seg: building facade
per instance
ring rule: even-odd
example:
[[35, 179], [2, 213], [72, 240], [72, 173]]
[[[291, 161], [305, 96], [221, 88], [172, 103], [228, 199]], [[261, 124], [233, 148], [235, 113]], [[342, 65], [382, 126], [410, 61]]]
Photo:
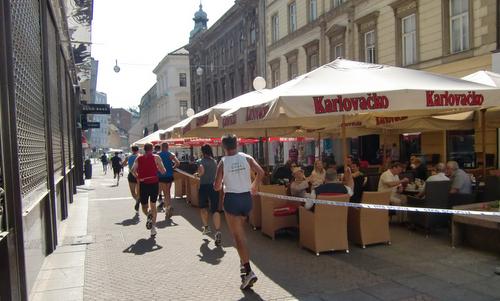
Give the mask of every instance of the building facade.
[[[468, 0], [314, 0], [266, 0], [267, 82], [273, 87], [314, 69], [339, 57], [355, 60], [413, 68], [459, 77], [467, 75], [479, 70], [492, 70], [492, 53], [498, 49], [498, 1]], [[451, 153], [463, 151], [454, 149], [451, 142], [457, 135], [474, 135], [474, 129], [467, 133], [456, 133], [444, 131], [420, 134], [409, 139], [402, 136], [386, 137], [386, 145], [398, 143], [403, 159], [413, 152], [428, 154], [439, 154], [441, 159], [449, 158]], [[352, 151], [361, 154], [370, 148], [361, 145], [384, 144], [377, 136], [352, 141]], [[496, 154], [497, 142], [496, 129], [487, 131], [487, 152]], [[476, 128], [475, 140], [472, 144], [472, 152], [481, 150], [481, 138]]]
[[[153, 71], [156, 75], [157, 81], [142, 98], [139, 106], [140, 112], [140, 118], [130, 131], [134, 132], [133, 137], [141, 128], [142, 138], [160, 129], [165, 129], [185, 118], [188, 109], [191, 108], [190, 97], [190, 83], [189, 62], [189, 56], [188, 51], [182, 47], [172, 52], [168, 53], [156, 67]], [[132, 143], [137, 140], [131, 140]]]
[[[98, 151], [100, 149], [108, 148], [108, 139], [109, 115], [92, 115], [92, 122], [99, 122], [101, 128], [95, 129], [89, 129], [90, 135], [90, 146], [94, 151]], [[95, 98], [94, 103], [99, 104], [107, 104], [107, 97], [106, 93], [95, 91]]]
[[[110, 148], [128, 149], [129, 143], [128, 133], [132, 127], [132, 114], [128, 111], [122, 108], [111, 108], [111, 113], [110, 117], [109, 122], [114, 127], [109, 127], [107, 132], [108, 136], [108, 143]], [[114, 138], [116, 135], [119, 139]]]
[[264, 9], [264, 1], [254, 0], [237, 0], [234, 5], [213, 25], [207, 29], [208, 18], [201, 5], [194, 17], [195, 26], [190, 37], [190, 42], [186, 47], [189, 51], [189, 56], [191, 88], [191, 106], [197, 112], [250, 91], [252, 87], [253, 79], [257, 76], [264, 76], [265, 70], [265, 60]]
[[[23, 1], [1, 0], [0, 6], [0, 81], [0, 175], [0, 300], [27, 300], [45, 257], [57, 248], [61, 221], [67, 218], [76, 188], [83, 183], [82, 134], [78, 127], [80, 106], [78, 73], [72, 52], [64, 1], [29, 0]], [[92, 1], [80, 2], [72, 7], [85, 12], [86, 25], [90, 26], [92, 10]]]

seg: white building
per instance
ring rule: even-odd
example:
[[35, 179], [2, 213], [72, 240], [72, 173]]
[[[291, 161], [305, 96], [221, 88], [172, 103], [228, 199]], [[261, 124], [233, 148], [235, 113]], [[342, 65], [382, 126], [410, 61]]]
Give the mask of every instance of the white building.
[[[145, 94], [141, 100], [140, 109], [141, 116], [140, 123], [143, 135], [147, 133], [151, 133], [159, 129], [165, 129], [185, 118], [187, 109], [191, 107], [190, 102], [190, 83], [189, 60], [188, 51], [183, 48], [180, 48], [167, 54], [153, 71], [156, 74], [157, 80], [156, 84]], [[134, 128], [140, 127], [137, 124]]]
[[[108, 137], [109, 119], [109, 115], [99, 114], [94, 114], [92, 117], [92, 121], [100, 123], [100, 128], [96, 129], [91, 129], [90, 142], [90, 146], [97, 149], [102, 148], [108, 148]], [[107, 104], [107, 97], [106, 93], [96, 92], [95, 99], [94, 103], [99, 104]]]

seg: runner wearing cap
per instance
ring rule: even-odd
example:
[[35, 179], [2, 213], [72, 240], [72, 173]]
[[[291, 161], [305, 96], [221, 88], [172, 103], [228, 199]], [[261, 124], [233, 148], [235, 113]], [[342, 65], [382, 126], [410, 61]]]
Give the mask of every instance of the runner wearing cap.
[[[221, 160], [217, 168], [216, 179], [214, 184], [215, 190], [220, 191], [224, 183], [224, 210], [227, 223], [234, 240], [240, 259], [241, 265], [240, 270], [242, 273], [242, 282], [240, 288], [245, 289], [249, 288], [257, 281], [257, 277], [251, 269], [244, 228], [246, 219], [252, 208], [252, 196], [257, 193], [259, 184], [264, 175], [263, 170], [253, 157], [241, 152], [237, 152], [237, 137], [234, 135], [225, 135], [222, 139], [222, 144], [226, 154]], [[256, 172], [256, 176], [253, 182], [251, 180], [251, 172]]]
[[151, 230], [151, 235], [153, 238], [156, 234], [156, 215], [157, 217], [156, 203], [158, 195], [159, 185], [158, 171], [164, 174], [166, 171], [161, 159], [158, 155], [153, 154], [153, 145], [147, 142], [144, 146], [145, 154], [137, 157], [132, 168], [132, 172], [133, 174], [139, 182], [140, 198], [143, 213], [147, 216], [146, 228]]

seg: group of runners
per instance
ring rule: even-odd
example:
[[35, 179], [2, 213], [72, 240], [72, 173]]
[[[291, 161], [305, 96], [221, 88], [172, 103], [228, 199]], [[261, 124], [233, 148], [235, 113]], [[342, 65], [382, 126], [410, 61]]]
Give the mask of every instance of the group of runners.
[[[222, 138], [222, 145], [225, 151], [225, 155], [218, 164], [214, 158], [211, 146], [205, 144], [202, 148], [203, 157], [198, 163], [198, 169], [195, 175], [200, 178], [199, 199], [201, 217], [203, 225], [202, 234], [207, 236], [211, 231], [209, 225], [209, 217], [211, 213], [215, 232], [214, 240], [217, 247], [222, 246], [221, 223], [221, 211], [219, 207], [219, 191], [224, 190], [224, 199], [223, 206], [225, 219], [236, 246], [240, 259], [241, 290], [252, 287], [257, 278], [250, 265], [249, 254], [245, 234], [245, 222], [252, 208], [252, 195], [256, 194], [264, 173], [263, 169], [251, 156], [237, 151], [237, 137], [233, 135], [227, 135]], [[162, 191], [165, 199], [165, 219], [171, 218], [173, 211], [170, 192], [174, 169], [178, 167], [180, 163], [176, 156], [168, 151], [168, 143], [162, 143], [160, 152], [155, 153], [152, 143], [145, 143], [144, 148], [144, 154], [140, 155], [138, 146], [132, 146], [132, 153], [123, 164], [127, 164], [129, 168], [128, 180], [131, 193], [135, 201], [135, 208], [137, 214], [141, 205], [143, 214], [147, 217], [146, 228], [150, 230], [152, 238], [156, 236], [157, 206], [158, 196]]]

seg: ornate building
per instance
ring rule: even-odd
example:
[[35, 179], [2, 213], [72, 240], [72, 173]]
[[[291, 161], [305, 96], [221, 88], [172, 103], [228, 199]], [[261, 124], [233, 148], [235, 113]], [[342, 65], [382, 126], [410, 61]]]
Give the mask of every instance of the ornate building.
[[195, 26], [190, 36], [190, 42], [186, 47], [189, 52], [191, 83], [191, 100], [192, 108], [197, 112], [245, 93], [251, 90], [253, 79], [257, 76], [264, 76], [265, 68], [265, 55], [264, 12], [265, 2], [260, 0], [237, 0], [233, 6], [213, 25], [207, 30], [207, 15], [203, 10], [201, 5], [194, 17]]

